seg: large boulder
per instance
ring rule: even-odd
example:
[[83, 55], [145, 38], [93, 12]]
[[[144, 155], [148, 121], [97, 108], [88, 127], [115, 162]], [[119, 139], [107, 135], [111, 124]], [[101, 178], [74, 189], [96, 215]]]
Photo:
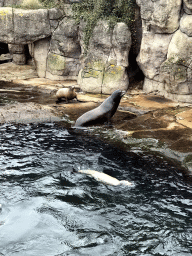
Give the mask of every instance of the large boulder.
[[139, 6], [140, 6], [141, 10], [141, 17], [143, 21], [143, 25], [146, 29], [147, 30], [151, 30], [155, 32], [156, 33], [172, 33], [178, 29], [179, 25], [180, 13], [182, 2], [182, 0], [157, 0], [153, 1], [149, 0], [138, 0], [136, 1]]
[[144, 31], [143, 34], [140, 50], [140, 52], [137, 58], [137, 61], [139, 66], [143, 72], [145, 76], [146, 77], [150, 79], [154, 79], [155, 76], [159, 75], [160, 66], [166, 59], [167, 54], [170, 41], [171, 41], [172, 35], [168, 34], [156, 34], [152, 32]]
[[51, 40], [50, 48], [50, 52], [51, 52], [62, 55], [62, 56], [70, 58], [74, 58], [78, 59], [81, 53], [81, 51], [80, 44], [78, 40], [78, 27], [74, 19], [70, 18], [64, 18], [60, 23], [56, 30], [53, 32]]
[[[126, 70], [128, 66], [128, 56], [131, 45], [131, 34], [129, 29], [125, 23], [117, 23], [113, 30], [109, 29], [108, 21], [99, 21], [93, 31], [92, 37], [89, 42], [89, 46], [87, 52], [82, 59], [82, 67], [79, 73], [78, 82], [82, 90], [88, 92], [110, 94], [116, 89], [127, 90], [129, 82]], [[83, 31], [86, 25], [81, 23], [80, 40], [83, 54], [85, 49], [84, 40], [84, 36]]]
[[185, 33], [182, 33], [179, 29], [173, 35], [169, 44], [167, 52], [166, 60], [161, 63], [158, 70], [158, 75], [154, 76], [155, 77], [146, 76], [144, 83], [144, 88], [143, 86], [144, 91], [148, 93], [154, 91], [158, 92], [159, 94], [171, 99], [183, 102], [192, 102], [192, 46], [191, 48], [192, 42], [192, 37], [188, 37]]
[[192, 13], [192, 1], [190, 0], [183, 0], [183, 4], [184, 10], [186, 13], [191, 15]]
[[24, 45], [20, 45], [10, 44], [8, 45], [9, 51], [13, 57], [13, 61], [15, 64], [22, 65], [26, 64], [25, 46]]
[[49, 19], [48, 10], [44, 9], [32, 10], [27, 10], [8, 7], [3, 7], [5, 8], [0, 8], [0, 41], [5, 43], [12, 44], [26, 44], [51, 36], [51, 28]]
[[27, 44], [31, 42], [37, 41], [44, 38], [51, 36], [51, 30], [48, 13], [48, 10], [43, 9], [33, 10], [13, 9], [14, 11], [13, 19], [14, 25], [14, 39], [17, 44], [21, 43], [22, 44]]
[[46, 76], [47, 62], [47, 58], [49, 50], [50, 43], [50, 39], [49, 38], [46, 38], [39, 40], [34, 43], [33, 45], [33, 49], [31, 54], [34, 58], [35, 63], [38, 76], [41, 78], [44, 78]]
[[47, 60], [47, 67], [46, 74], [46, 78], [53, 80], [68, 80], [72, 79], [73, 80], [77, 80], [77, 77], [79, 69], [80, 63], [79, 64], [79, 59], [67, 58], [61, 55], [56, 54], [52, 53], [49, 52]]
[[192, 37], [192, 15], [190, 15], [184, 14], [181, 19], [180, 22], [180, 28], [181, 32], [182, 32], [189, 36], [190, 37]]
[[78, 40], [78, 27], [76, 24], [74, 19], [68, 18], [64, 18], [59, 24], [59, 25], [53, 33], [52, 35], [48, 57], [46, 77], [50, 79], [62, 80], [69, 79], [77, 79], [78, 74], [80, 69], [80, 63], [79, 58], [81, 53], [81, 49], [80, 44]]
[[161, 74], [163, 78], [166, 85], [166, 91], [171, 92], [169, 93], [181, 94], [183, 95], [192, 94], [192, 46], [191, 48], [192, 42], [192, 37], [189, 37], [185, 34], [178, 30], [174, 35], [170, 43], [168, 50], [167, 58], [165, 62], [161, 65]]

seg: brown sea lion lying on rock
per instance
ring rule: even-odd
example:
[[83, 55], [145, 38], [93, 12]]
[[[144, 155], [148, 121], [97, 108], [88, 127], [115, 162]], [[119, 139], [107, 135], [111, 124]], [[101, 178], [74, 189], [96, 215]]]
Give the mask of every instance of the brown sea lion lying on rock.
[[71, 100], [75, 98], [77, 98], [77, 95], [75, 91], [75, 87], [73, 86], [71, 86], [67, 88], [62, 88], [57, 91], [56, 96], [57, 100], [60, 101], [61, 101], [61, 100], [63, 97], [66, 101], [67, 103], [70, 99]]

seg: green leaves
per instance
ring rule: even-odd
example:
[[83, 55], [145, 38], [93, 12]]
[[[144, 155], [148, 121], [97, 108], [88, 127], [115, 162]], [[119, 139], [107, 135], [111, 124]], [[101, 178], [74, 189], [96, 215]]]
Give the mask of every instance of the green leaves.
[[136, 3], [135, 0], [84, 0], [80, 2], [72, 4], [73, 16], [78, 24], [81, 20], [82, 20], [86, 22], [86, 26], [84, 30], [84, 37], [85, 51], [86, 53], [89, 43], [89, 41], [92, 35], [93, 31], [93, 30], [99, 19], [104, 19], [109, 21], [109, 28], [112, 29], [118, 21], [119, 22], [123, 22], [127, 24], [129, 26], [131, 26], [131, 24], [134, 20], [135, 11], [135, 7]]

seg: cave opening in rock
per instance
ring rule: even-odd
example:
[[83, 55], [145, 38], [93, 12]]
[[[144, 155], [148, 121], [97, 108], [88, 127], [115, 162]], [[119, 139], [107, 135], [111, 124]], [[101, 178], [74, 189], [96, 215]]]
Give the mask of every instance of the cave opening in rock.
[[[30, 65], [34, 65], [33, 58], [33, 57], [32, 54], [33, 56], [32, 50], [33, 52], [32, 48], [33, 48], [32, 44], [28, 45], [27, 43], [24, 47], [24, 51], [26, 58], [26, 64]], [[30, 46], [30, 50], [29, 48]]]
[[8, 46], [8, 44], [4, 43], [0, 43], [0, 55], [9, 53]]
[[8, 45], [8, 44], [0, 42], [0, 64], [12, 61], [12, 58], [9, 52]]
[[129, 66], [127, 70], [129, 78], [129, 89], [142, 89], [143, 87], [144, 75], [142, 71], [138, 65], [136, 60], [137, 56], [132, 50], [130, 50], [129, 57]]
[[141, 17], [140, 10], [139, 6], [136, 5], [135, 14], [135, 18], [134, 22], [130, 27], [132, 38], [132, 43], [131, 48], [129, 53], [129, 57], [128, 62], [129, 60], [129, 65], [127, 69], [128, 74], [129, 78], [129, 89], [143, 89], [144, 74], [138, 65], [136, 59], [140, 51], [141, 42], [142, 38], [142, 22]]

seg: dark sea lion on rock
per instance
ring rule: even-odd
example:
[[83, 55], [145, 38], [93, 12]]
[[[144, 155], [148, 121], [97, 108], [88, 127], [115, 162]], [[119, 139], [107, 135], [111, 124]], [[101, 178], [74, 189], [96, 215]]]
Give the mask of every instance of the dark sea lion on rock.
[[86, 126], [90, 125], [94, 123], [103, 123], [107, 121], [109, 123], [112, 117], [115, 113], [119, 105], [120, 101], [122, 97], [125, 93], [125, 91], [122, 91], [118, 89], [119, 90], [114, 91], [111, 96], [108, 97], [101, 105], [96, 108], [85, 113], [77, 119], [75, 124], [74, 127], [79, 127]]
[[59, 101], [63, 98], [65, 98], [66, 102], [75, 98], [77, 98], [77, 95], [75, 91], [75, 87], [73, 86], [71, 86], [67, 88], [62, 88], [57, 91], [56, 96], [56, 97], [58, 100]]

